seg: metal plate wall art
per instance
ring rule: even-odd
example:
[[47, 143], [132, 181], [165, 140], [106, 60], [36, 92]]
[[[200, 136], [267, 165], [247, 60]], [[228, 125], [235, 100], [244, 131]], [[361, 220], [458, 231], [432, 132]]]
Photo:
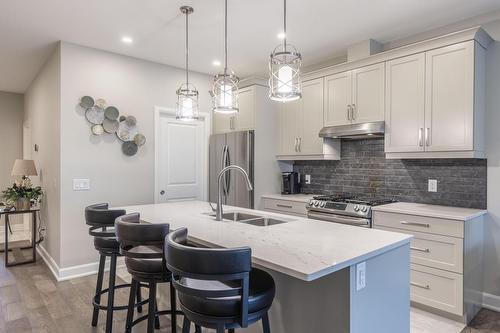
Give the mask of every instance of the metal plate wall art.
[[134, 116], [128, 115], [120, 115], [119, 109], [114, 106], [108, 106], [106, 101], [101, 98], [95, 99], [90, 96], [83, 96], [80, 100], [79, 104], [85, 111], [85, 116], [88, 122], [92, 124], [91, 131], [93, 135], [115, 134], [122, 142], [122, 152], [127, 156], [132, 156], [137, 153], [138, 147], [143, 146], [146, 142], [146, 137], [138, 131], [137, 120]]

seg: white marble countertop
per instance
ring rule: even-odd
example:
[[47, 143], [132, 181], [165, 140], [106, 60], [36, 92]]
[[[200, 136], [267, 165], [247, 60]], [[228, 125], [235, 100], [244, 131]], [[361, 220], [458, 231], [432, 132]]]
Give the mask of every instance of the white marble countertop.
[[274, 199], [287, 201], [300, 202], [308, 203], [315, 195], [316, 194], [265, 194], [267, 195], [262, 195], [262, 198], [265, 198]]
[[487, 210], [465, 208], [425, 204], [401, 202], [394, 203], [377, 206], [372, 208], [373, 211], [389, 212], [423, 216], [456, 220], [465, 221], [478, 217], [487, 213]]
[[239, 211], [283, 219], [291, 222], [264, 227], [260, 227], [232, 221], [217, 221], [206, 213], [212, 213], [208, 202], [196, 201], [186, 201], [171, 203], [119, 207], [126, 209], [127, 213], [140, 212], [142, 220], [152, 223], [170, 223], [171, 228], [187, 227], [190, 240], [205, 246], [231, 248], [231, 247], [248, 246], [252, 249], [252, 257], [253, 263], [305, 281], [311, 281], [408, 243], [413, 236], [404, 234], [326, 222], [280, 214], [234, 207], [224, 206], [224, 212]]

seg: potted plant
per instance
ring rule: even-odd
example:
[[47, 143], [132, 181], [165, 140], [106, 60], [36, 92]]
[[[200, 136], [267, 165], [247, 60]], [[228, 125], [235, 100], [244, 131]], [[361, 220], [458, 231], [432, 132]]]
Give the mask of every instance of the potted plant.
[[30, 179], [24, 176], [20, 181], [16, 181], [13, 186], [8, 188], [2, 192], [2, 197], [6, 200], [7, 204], [15, 207], [15, 209], [19, 211], [24, 210], [29, 210], [31, 206], [31, 202], [38, 202], [39, 198], [44, 194], [40, 186], [34, 187]]

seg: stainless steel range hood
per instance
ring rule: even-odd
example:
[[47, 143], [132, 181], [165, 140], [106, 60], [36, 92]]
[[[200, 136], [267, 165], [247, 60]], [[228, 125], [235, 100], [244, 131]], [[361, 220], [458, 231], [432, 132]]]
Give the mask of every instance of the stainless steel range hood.
[[320, 137], [329, 138], [357, 139], [369, 139], [371, 138], [384, 137], [385, 125], [384, 121], [380, 121], [378, 122], [371, 122], [355, 124], [334, 126], [330, 126], [322, 128], [319, 134]]

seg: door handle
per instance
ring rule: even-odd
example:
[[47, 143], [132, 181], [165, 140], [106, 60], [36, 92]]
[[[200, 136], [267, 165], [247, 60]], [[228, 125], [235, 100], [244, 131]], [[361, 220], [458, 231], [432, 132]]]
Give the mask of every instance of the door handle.
[[412, 247], [409, 248], [412, 250], [426, 253], [430, 253], [430, 249], [426, 248]]
[[163, 191], [162, 189], [160, 192], [160, 195], [164, 195], [165, 193], [164, 189]]
[[348, 105], [347, 110], [347, 119], [350, 120], [351, 120], [351, 105]]
[[423, 145], [423, 128], [419, 128], [419, 146], [422, 147]]
[[301, 152], [301, 137], [299, 137], [298, 140], [298, 152]]
[[277, 207], [284, 208], [292, 209], [294, 207], [290, 205], [276, 204]]
[[295, 144], [294, 148], [295, 152], [298, 152], [298, 139], [296, 136], [295, 140]]
[[430, 288], [430, 286], [429, 285], [425, 285], [413, 282], [410, 282], [411, 285], [417, 287], [429, 290]]
[[425, 142], [426, 146], [429, 146], [430, 144], [430, 138], [429, 140], [430, 132], [430, 128], [426, 128], [425, 131]]
[[351, 114], [351, 120], [355, 120], [356, 116], [356, 104], [352, 104], [351, 111], [352, 109]]

